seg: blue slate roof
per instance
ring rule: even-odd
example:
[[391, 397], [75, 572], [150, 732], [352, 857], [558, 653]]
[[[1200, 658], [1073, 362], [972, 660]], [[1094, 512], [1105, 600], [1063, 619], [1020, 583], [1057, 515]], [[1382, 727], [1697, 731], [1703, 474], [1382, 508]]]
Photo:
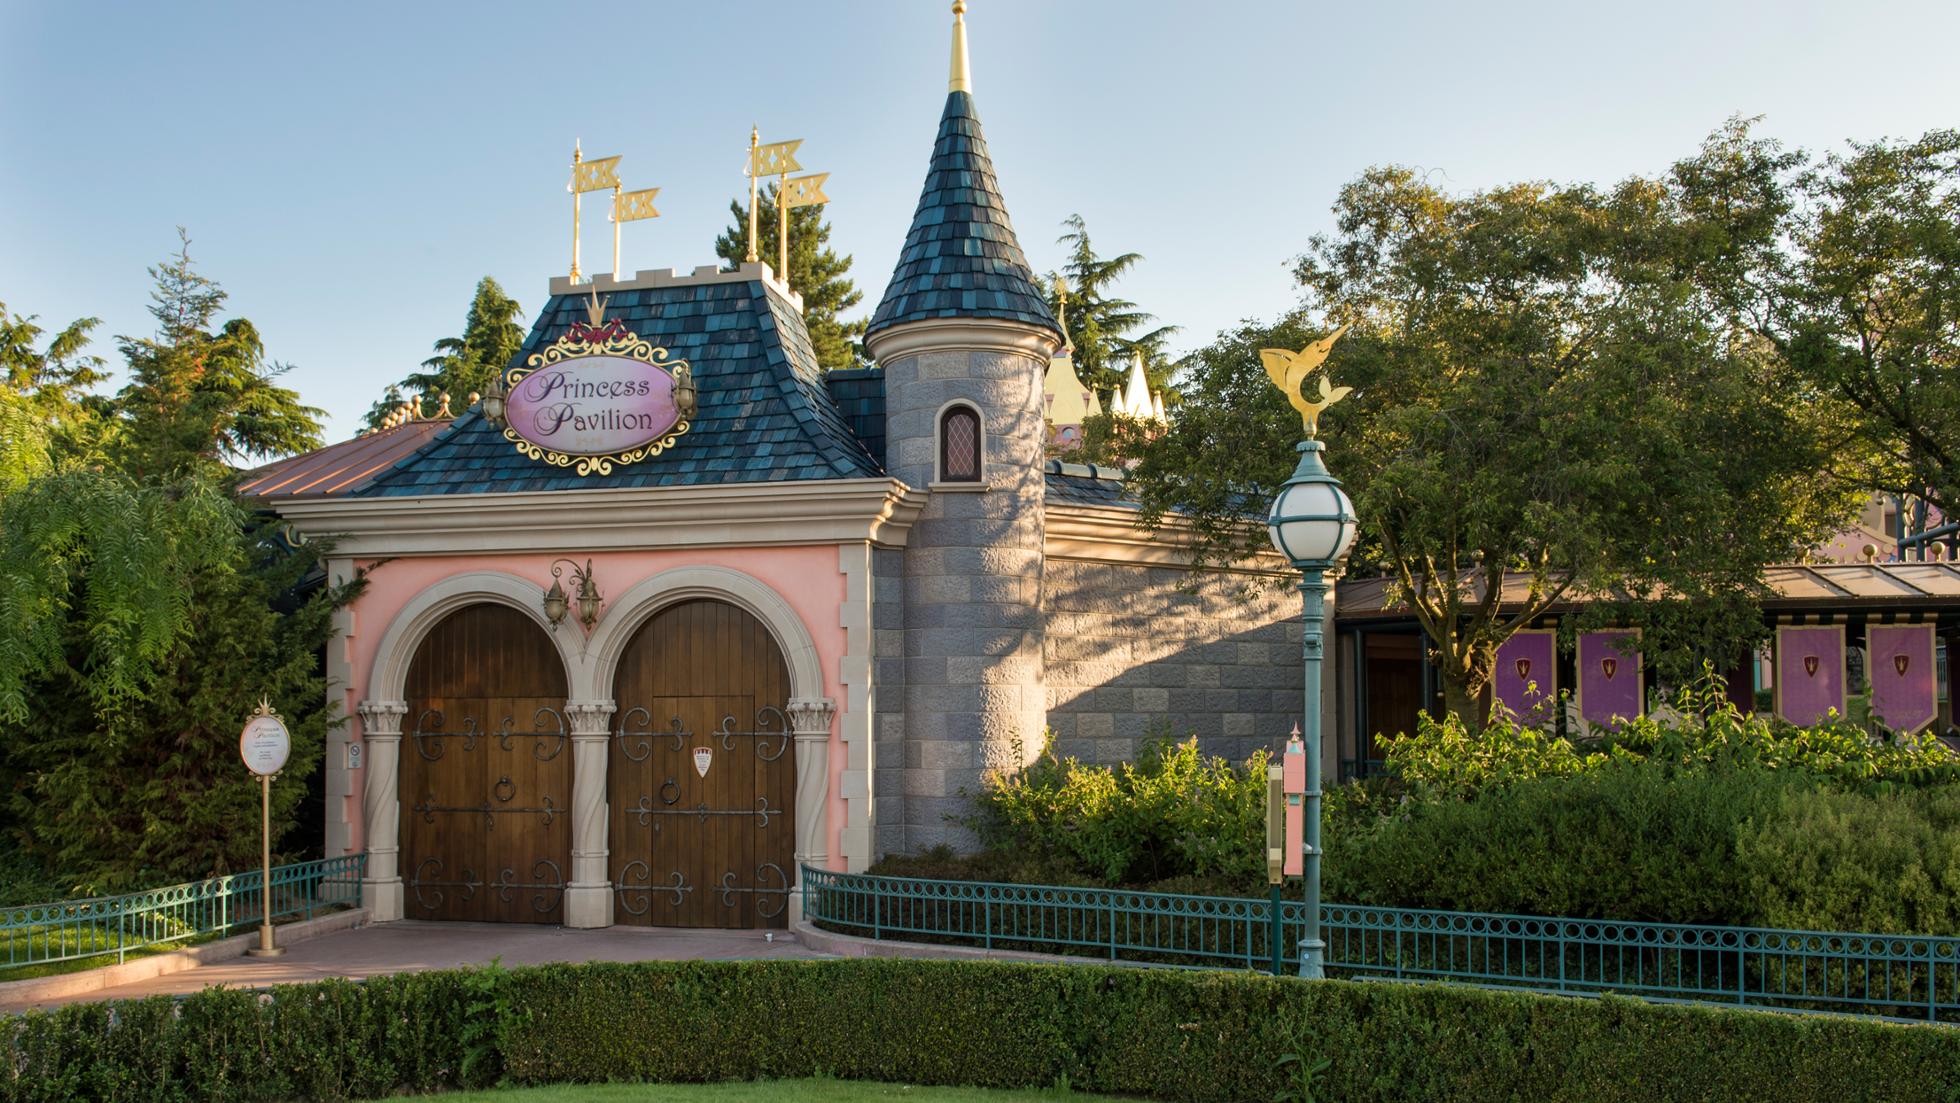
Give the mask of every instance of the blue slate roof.
[[948, 95], [919, 204], [891, 280], [867, 329], [867, 335], [902, 323], [941, 318], [986, 318], [1012, 320], [1038, 326], [1060, 335], [1061, 331], [1036, 284], [1012, 227], [995, 175], [970, 93], [956, 90]]
[[870, 455], [883, 467], [885, 460], [885, 393], [883, 372], [878, 367], [830, 371], [825, 377], [826, 386], [839, 412]]
[[[623, 289], [611, 294], [606, 316], [690, 364], [698, 390], [698, 414], [687, 433], [662, 455], [614, 467], [610, 474], [585, 476], [527, 458], [474, 409], [356, 493], [365, 497], [685, 485], [873, 477], [885, 473], [833, 403], [798, 309], [758, 279]], [[554, 295], [541, 312], [513, 366], [559, 338], [573, 322], [585, 320], [586, 300], [582, 294]]]
[[1045, 500], [1048, 504], [1067, 505], [1086, 505], [1133, 509], [1140, 508], [1139, 503], [1126, 495], [1121, 470], [1104, 466], [1075, 464], [1050, 460], [1045, 463]]

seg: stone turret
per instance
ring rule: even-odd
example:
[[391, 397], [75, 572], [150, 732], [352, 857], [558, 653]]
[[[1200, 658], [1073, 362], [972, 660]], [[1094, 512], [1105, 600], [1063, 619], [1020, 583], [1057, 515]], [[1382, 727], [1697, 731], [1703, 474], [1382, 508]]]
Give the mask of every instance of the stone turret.
[[926, 181], [896, 269], [865, 335], [867, 349], [883, 368], [886, 393], [887, 468], [894, 477], [932, 492], [904, 551], [904, 848], [961, 840], [944, 815], [966, 811], [959, 790], [975, 791], [985, 770], [1018, 767], [1039, 749], [1046, 718], [1042, 666], [1044, 370], [1063, 338], [1025, 260], [1002, 200], [974, 106], [967, 60], [963, 2], [955, 3], [951, 79]]

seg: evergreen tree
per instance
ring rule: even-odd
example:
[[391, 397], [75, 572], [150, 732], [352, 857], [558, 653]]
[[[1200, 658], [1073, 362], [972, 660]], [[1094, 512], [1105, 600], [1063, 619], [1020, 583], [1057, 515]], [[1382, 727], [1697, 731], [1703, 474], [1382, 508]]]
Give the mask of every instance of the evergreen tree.
[[364, 425], [373, 430], [401, 405], [404, 395], [422, 395], [424, 412], [432, 416], [440, 409], [440, 396], [449, 394], [452, 412], [459, 413], [467, 407], [469, 394], [486, 392], [493, 378], [508, 366], [522, 346], [526, 333], [518, 321], [524, 314], [519, 302], [509, 297], [494, 279], [486, 275], [477, 284], [461, 337], [442, 338], [434, 344], [436, 355], [422, 362], [423, 371], [410, 373], [367, 412]]
[[[314, 412], [276, 384], [255, 330], [241, 318], [212, 329], [224, 292], [193, 270], [186, 250], [154, 270], [156, 337], [121, 340], [133, 379], [104, 409], [108, 446], [86, 457], [44, 448], [0, 496], [0, 655], [0, 827], [15, 846], [70, 888], [113, 890], [247, 868], [257, 859], [256, 784], [237, 764], [234, 738], [245, 714], [262, 693], [282, 712], [295, 736], [293, 760], [273, 789], [274, 831], [291, 825], [333, 716], [318, 659], [330, 635], [332, 609], [352, 593], [348, 585], [319, 586], [320, 548], [290, 548], [227, 495], [225, 458], [307, 447], [318, 440]], [[10, 397], [14, 378], [72, 392], [92, 380], [79, 338], [55, 341], [37, 364], [26, 355], [37, 336], [17, 329], [8, 354]]]
[[100, 358], [86, 353], [90, 332], [100, 320], [88, 317], [71, 323], [39, 349], [35, 346], [44, 334], [33, 316], [12, 315], [0, 302], [0, 403], [0, 494], [17, 488], [33, 475], [46, 472], [61, 457], [88, 453], [99, 433], [102, 402], [90, 394], [90, 389], [105, 379]]
[[1131, 366], [1131, 355], [1141, 351], [1153, 390], [1165, 387], [1171, 370], [1164, 360], [1165, 342], [1179, 327], [1166, 325], [1138, 334], [1137, 330], [1156, 318], [1131, 301], [1114, 296], [1114, 285], [1144, 258], [1133, 251], [1112, 257], [1100, 257], [1094, 250], [1082, 215], [1076, 214], [1063, 221], [1068, 230], [1056, 242], [1069, 247], [1069, 256], [1058, 276], [1068, 285], [1065, 305], [1053, 287], [1058, 274], [1049, 274], [1049, 307], [1061, 318], [1074, 351], [1074, 359], [1080, 381], [1104, 396], [1122, 387]]
[[[860, 303], [863, 297], [848, 274], [854, 258], [838, 254], [828, 246], [831, 228], [817, 205], [791, 209], [788, 222], [789, 260], [787, 276], [791, 288], [804, 298], [804, 319], [819, 363], [825, 371], [848, 369], [864, 363], [861, 342], [868, 320], [840, 321], [840, 315]], [[731, 268], [742, 263], [748, 254], [747, 207], [742, 198], [731, 202], [732, 226], [715, 240], [715, 254]], [[760, 240], [756, 246], [757, 255], [774, 268], [778, 260], [776, 184], [765, 187], [758, 200], [757, 223]]]
[[159, 327], [155, 338], [118, 338], [131, 377], [112, 405], [121, 425], [117, 460], [130, 474], [167, 480], [194, 473], [218, 474], [228, 462], [288, 454], [320, 445], [320, 409], [303, 405], [295, 392], [274, 382], [288, 367], [268, 360], [258, 330], [246, 319], [234, 318], [213, 329], [226, 295], [216, 283], [196, 272], [188, 252], [189, 238], [180, 227], [181, 251], [150, 271], [156, 283], [150, 310]]

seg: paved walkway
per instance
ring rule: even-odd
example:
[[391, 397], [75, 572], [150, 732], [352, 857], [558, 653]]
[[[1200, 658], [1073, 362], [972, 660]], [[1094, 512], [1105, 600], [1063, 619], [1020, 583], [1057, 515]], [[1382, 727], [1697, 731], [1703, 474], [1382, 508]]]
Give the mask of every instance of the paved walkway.
[[194, 992], [210, 986], [258, 987], [339, 977], [355, 978], [487, 963], [495, 956], [508, 966], [562, 962], [825, 957], [780, 931], [768, 940], [764, 932], [617, 926], [589, 931], [538, 925], [404, 921], [336, 932], [298, 943], [280, 957], [268, 959], [246, 957], [217, 962], [131, 984], [18, 1006], [0, 1006], [0, 1012], [81, 1002]]

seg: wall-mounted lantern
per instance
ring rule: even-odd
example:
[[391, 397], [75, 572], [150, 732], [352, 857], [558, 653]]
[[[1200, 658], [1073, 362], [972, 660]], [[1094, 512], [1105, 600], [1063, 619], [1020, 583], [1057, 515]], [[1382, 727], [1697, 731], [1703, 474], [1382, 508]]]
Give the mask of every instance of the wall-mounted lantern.
[[504, 422], [506, 392], [503, 381], [503, 374], [500, 370], [493, 377], [488, 390], [481, 398], [481, 406], [484, 417], [494, 427], [501, 427]]
[[685, 363], [674, 368], [674, 397], [677, 410], [682, 418], [691, 421], [697, 414], [697, 388], [692, 378], [692, 371]]
[[569, 609], [570, 600], [560, 582], [563, 572], [560, 564], [570, 565], [572, 577], [577, 586], [576, 598], [580, 623], [589, 631], [597, 621], [603, 598], [592, 577], [592, 563], [590, 558], [582, 569], [574, 560], [560, 558], [553, 563], [551, 571], [554, 580], [543, 600], [543, 609], [548, 620], [554, 627], [562, 623]]

